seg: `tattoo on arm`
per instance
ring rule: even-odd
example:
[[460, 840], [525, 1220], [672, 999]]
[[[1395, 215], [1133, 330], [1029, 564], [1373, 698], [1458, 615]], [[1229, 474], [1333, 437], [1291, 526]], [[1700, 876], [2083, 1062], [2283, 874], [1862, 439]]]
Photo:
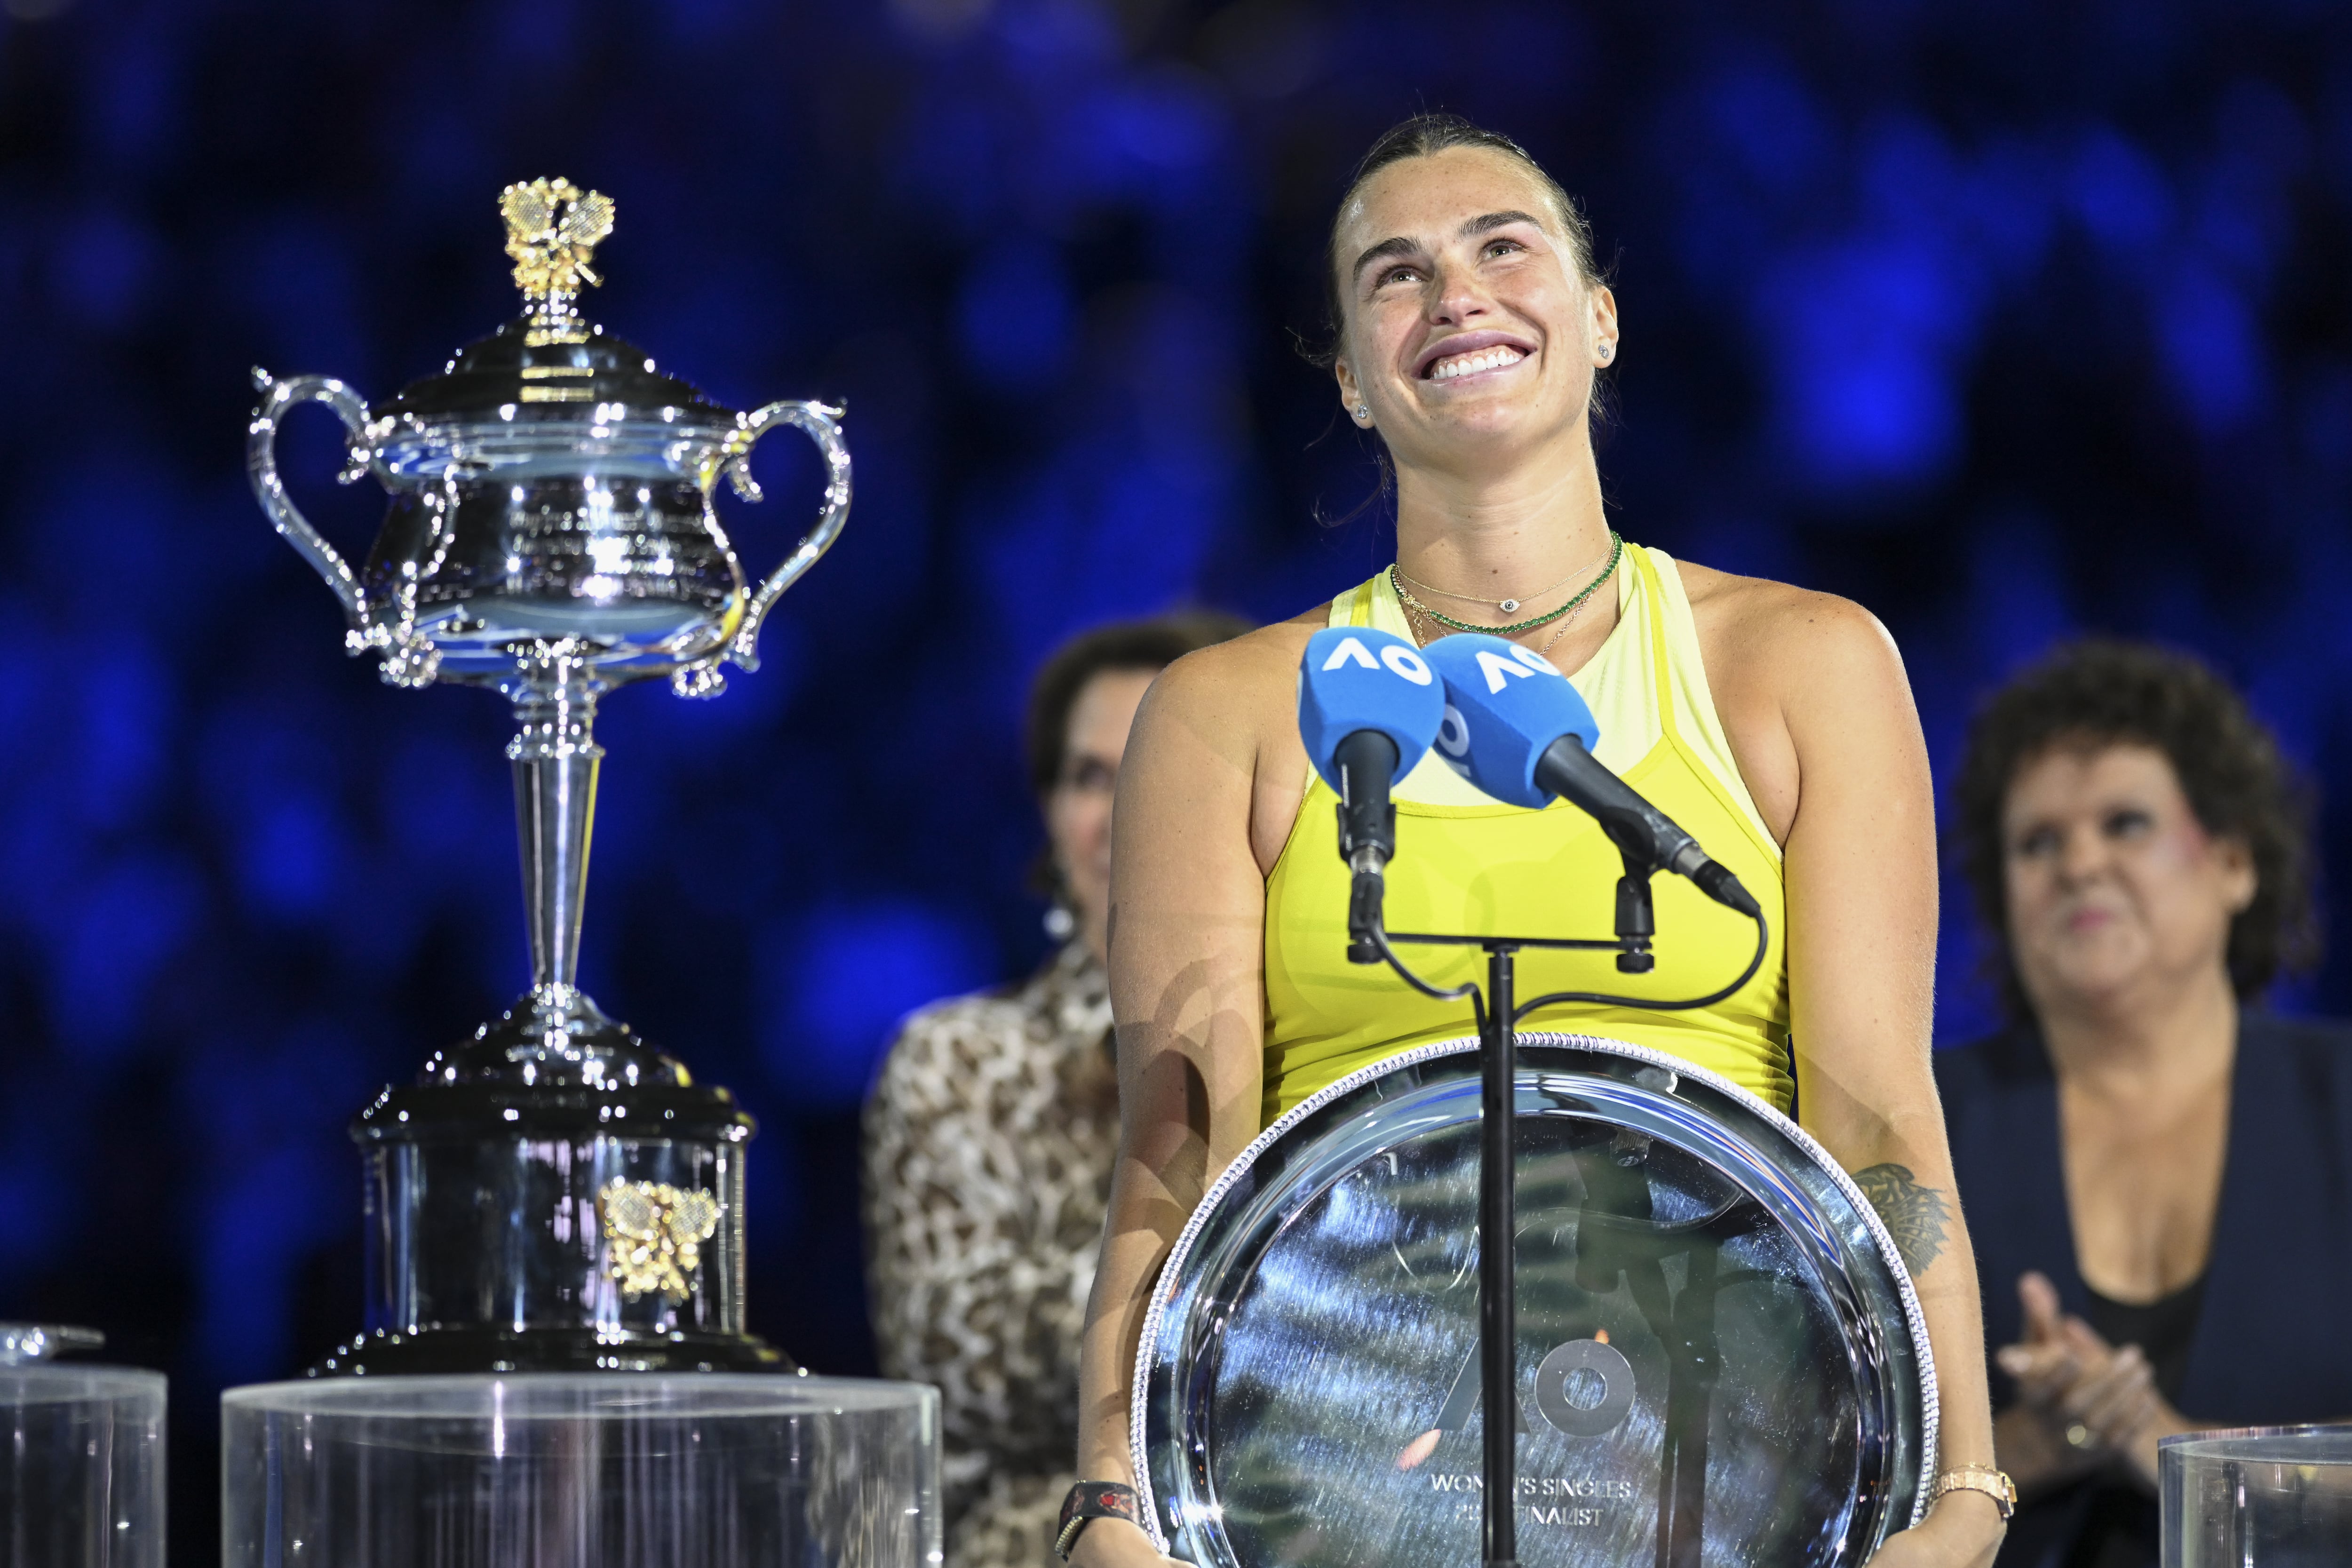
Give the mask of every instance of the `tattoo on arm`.
[[1943, 1249], [1949, 1211], [1946, 1196], [1937, 1190], [1918, 1184], [1908, 1166], [1888, 1162], [1853, 1173], [1853, 1180], [1888, 1229], [1902, 1261], [1916, 1279]]

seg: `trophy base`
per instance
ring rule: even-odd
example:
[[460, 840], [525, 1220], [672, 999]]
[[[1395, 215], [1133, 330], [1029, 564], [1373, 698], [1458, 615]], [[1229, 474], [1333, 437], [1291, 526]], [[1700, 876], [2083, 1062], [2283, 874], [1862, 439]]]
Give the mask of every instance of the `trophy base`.
[[377, 1331], [359, 1336], [307, 1370], [305, 1376], [396, 1376], [493, 1373], [798, 1373], [798, 1366], [779, 1350], [752, 1336], [689, 1331], [612, 1333], [569, 1326], [516, 1330], [471, 1324], [404, 1331]]
[[754, 1126], [725, 1089], [674, 1081], [626, 1087], [609, 1079], [598, 1083], [430, 1082], [385, 1090], [352, 1125], [365, 1164], [368, 1287], [364, 1332], [312, 1369], [318, 1374], [557, 1372], [793, 1371], [793, 1363], [744, 1331], [744, 1152]]

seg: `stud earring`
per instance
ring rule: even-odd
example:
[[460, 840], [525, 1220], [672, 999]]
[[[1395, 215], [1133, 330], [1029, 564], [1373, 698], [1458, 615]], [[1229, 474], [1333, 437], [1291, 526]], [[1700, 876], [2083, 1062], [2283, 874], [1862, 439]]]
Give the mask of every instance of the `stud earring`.
[[1354, 410], [1355, 417], [1360, 422], [1369, 422], [1370, 416], [1370, 411], [1367, 403], [1359, 402]]
[[1613, 357], [1613, 344], [1605, 342], [1599, 346], [1599, 356], [1604, 363]]

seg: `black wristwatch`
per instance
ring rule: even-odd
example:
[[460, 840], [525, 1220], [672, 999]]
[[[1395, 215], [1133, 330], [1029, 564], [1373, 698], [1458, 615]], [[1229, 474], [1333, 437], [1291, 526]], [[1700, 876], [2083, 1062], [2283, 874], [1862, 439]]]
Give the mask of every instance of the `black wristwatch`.
[[1139, 1501], [1133, 1487], [1110, 1481], [1080, 1480], [1072, 1487], [1062, 1505], [1054, 1547], [1057, 1556], [1066, 1562], [1081, 1531], [1090, 1521], [1099, 1518], [1118, 1518], [1139, 1525]]

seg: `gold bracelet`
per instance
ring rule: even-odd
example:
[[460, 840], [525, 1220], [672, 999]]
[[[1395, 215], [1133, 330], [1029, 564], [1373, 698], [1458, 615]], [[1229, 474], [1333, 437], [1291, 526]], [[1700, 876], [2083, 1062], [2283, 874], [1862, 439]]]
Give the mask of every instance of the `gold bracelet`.
[[2013, 1482], [2004, 1471], [1990, 1467], [1963, 1466], [1944, 1472], [1936, 1479], [1931, 1494], [1931, 1503], [1952, 1492], [1964, 1489], [1981, 1493], [1993, 1500], [2004, 1523], [2012, 1517], [2017, 1500], [2017, 1492]]

